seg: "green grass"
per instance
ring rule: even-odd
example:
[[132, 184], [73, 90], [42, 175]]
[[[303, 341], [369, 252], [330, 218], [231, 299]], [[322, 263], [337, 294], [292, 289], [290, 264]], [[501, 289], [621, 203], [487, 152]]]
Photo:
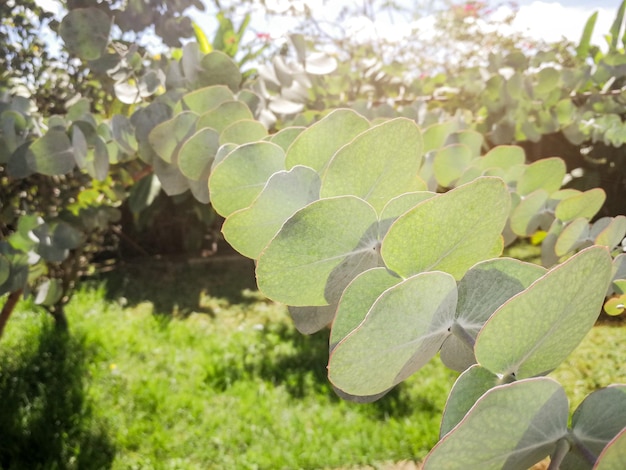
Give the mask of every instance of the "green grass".
[[[10, 321], [0, 345], [0, 395], [2, 402], [0, 456], [0, 468], [81, 468], [234, 469], [327, 468], [422, 457], [436, 441], [441, 411], [455, 375], [435, 362], [377, 403], [360, 405], [339, 400], [326, 380], [327, 332], [305, 337], [294, 330], [284, 307], [261, 300], [250, 288], [249, 272], [222, 267], [207, 274], [207, 268], [171, 268], [143, 266], [80, 291], [66, 308], [72, 335], [57, 335], [46, 314], [35, 313], [24, 303]], [[44, 450], [33, 442], [53, 441], [55, 446]], [[68, 396], [68, 386], [76, 397], [69, 403], [56, 403]], [[154, 304], [144, 300], [152, 295], [161, 296]]]
[[[262, 300], [254, 290], [251, 265], [238, 263], [189, 266], [154, 264], [128, 268], [82, 289], [67, 307], [70, 335], [56, 332], [48, 316], [23, 303], [9, 323], [0, 344], [0, 469], [98, 468], [137, 469], [294, 469], [333, 468], [422, 458], [436, 441], [441, 412], [448, 392], [456, 376], [436, 360], [376, 403], [361, 405], [339, 400], [326, 380], [327, 332], [305, 337], [294, 330], [284, 307]], [[613, 382], [626, 382], [624, 327], [597, 326], [573, 356], [553, 374], [564, 383], [574, 406], [590, 391]]]

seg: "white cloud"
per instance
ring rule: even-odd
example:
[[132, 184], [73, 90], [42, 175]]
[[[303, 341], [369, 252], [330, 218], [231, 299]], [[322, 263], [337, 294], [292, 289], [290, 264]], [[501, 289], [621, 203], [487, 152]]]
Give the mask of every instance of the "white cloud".
[[616, 12], [606, 8], [574, 7], [567, 7], [555, 2], [535, 1], [528, 5], [521, 6], [513, 24], [514, 28], [532, 37], [550, 42], [560, 40], [564, 37], [576, 43], [580, 40], [585, 24], [594, 11], [599, 11], [592, 39], [593, 44], [604, 47], [606, 43], [603, 37], [609, 30]]

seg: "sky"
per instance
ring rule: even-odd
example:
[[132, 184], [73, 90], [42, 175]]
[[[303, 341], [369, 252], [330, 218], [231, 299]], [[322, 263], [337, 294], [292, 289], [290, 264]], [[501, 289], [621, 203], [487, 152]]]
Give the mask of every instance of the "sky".
[[[604, 47], [606, 43], [602, 36], [609, 30], [621, 0], [563, 0], [559, 1], [543, 0], [517, 0], [519, 11], [514, 24], [515, 29], [526, 33], [532, 37], [549, 41], [556, 41], [564, 37], [575, 42], [579, 41], [585, 22], [595, 10], [599, 12], [592, 43]], [[288, 21], [274, 22], [270, 25], [265, 23], [262, 15], [253, 15], [252, 26], [256, 31], [265, 31], [271, 33], [272, 37], [284, 36], [288, 33], [292, 23]], [[306, 3], [310, 5], [314, 15], [330, 15], [346, 2], [352, 3], [356, 0], [338, 0], [325, 2], [321, 0], [295, 0], [295, 2]], [[379, 34], [401, 39], [403, 32], [409, 30], [408, 25], [404, 30], [401, 24], [391, 24], [382, 17], [379, 24], [374, 25]], [[193, 14], [195, 21], [206, 31], [210, 31], [216, 26], [213, 18], [205, 14]], [[58, 0], [36, 0], [40, 5], [60, 15]], [[266, 0], [267, 4], [278, 6], [286, 4], [288, 0]], [[505, 3], [501, 0], [487, 0], [490, 5], [494, 6]], [[428, 18], [422, 24], [423, 28], [428, 28]], [[411, 0], [402, 0], [398, 3], [406, 2]]]

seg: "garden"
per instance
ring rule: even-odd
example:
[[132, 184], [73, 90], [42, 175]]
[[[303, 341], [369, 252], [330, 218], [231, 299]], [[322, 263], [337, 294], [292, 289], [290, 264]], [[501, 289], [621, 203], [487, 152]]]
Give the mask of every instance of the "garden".
[[[388, 1], [343, 8], [338, 17], [425, 13], [436, 20], [436, 35], [397, 42], [374, 36], [365, 41], [330, 28], [299, 3], [197, 2], [190, 0], [138, 2], [66, 1], [58, 21], [32, 0], [13, 0], [1, 5], [0, 142], [0, 399], [0, 468], [128, 468], [529, 469], [622, 469], [626, 460], [626, 353], [624, 346], [626, 291], [625, 123], [626, 1], [620, 4], [604, 46], [591, 43], [598, 13], [589, 18], [578, 42], [547, 43], [497, 29], [513, 21], [481, 2], [417, 5], [411, 13]], [[269, 18], [285, 14], [298, 21], [291, 35], [279, 38], [253, 28], [260, 7]], [[215, 12], [215, 30], [204, 30], [185, 13], [192, 7]], [[39, 31], [48, 26], [63, 48], [55, 59]], [[145, 41], [159, 39], [157, 53]]]

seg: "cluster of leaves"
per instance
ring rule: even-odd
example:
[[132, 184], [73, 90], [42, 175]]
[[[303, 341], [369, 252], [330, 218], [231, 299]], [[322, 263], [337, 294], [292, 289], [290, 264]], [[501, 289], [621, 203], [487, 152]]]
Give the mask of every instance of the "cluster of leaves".
[[[245, 256], [255, 259], [258, 287], [268, 298], [287, 304], [298, 329], [308, 334], [331, 324], [329, 378], [341, 396], [359, 401], [373, 401], [415, 372], [439, 352], [446, 366], [463, 372], [448, 400], [439, 445], [432, 450], [425, 468], [441, 468], [442, 460], [454, 468], [483, 468], [488, 460], [493, 468], [524, 468], [548, 455], [569, 468], [608, 468], [617, 460], [626, 425], [623, 385], [593, 393], [577, 410], [568, 429], [567, 401], [559, 384], [543, 376], [558, 366], [591, 328], [606, 296], [615, 294], [606, 310], [618, 314], [624, 309], [626, 270], [620, 243], [626, 232], [626, 216], [606, 217], [590, 223], [606, 199], [603, 189], [562, 189], [567, 165], [557, 157], [527, 164], [522, 148], [498, 145], [501, 125], [517, 102], [498, 89], [495, 98], [487, 93], [495, 78], [474, 96], [480, 107], [452, 115], [453, 98], [434, 109], [423, 101], [375, 107], [363, 100], [349, 109], [307, 111], [324, 103], [315, 97], [325, 88], [324, 76], [338, 65], [327, 54], [308, 55], [303, 37], [294, 34], [295, 61], [280, 54], [252, 80], [233, 59], [246, 24], [237, 31], [223, 16], [213, 46], [196, 27], [197, 43], [190, 42], [170, 57], [152, 61], [136, 47], [110, 41], [111, 17], [100, 5], [74, 4], [58, 28], [68, 50], [110, 77], [116, 105], [110, 114], [93, 113], [88, 99], [77, 99], [63, 116], [36, 117], [26, 99], [6, 95], [0, 108], [2, 185], [11, 202], [3, 216], [0, 286], [12, 298], [35, 287], [38, 302], [54, 307], [67, 298], [77, 271], [62, 277], [52, 269], [75, 264], [69, 253], [84, 253], [88, 234], [106, 227], [119, 217], [116, 208], [125, 197], [135, 214], [148, 207], [162, 190], [170, 197], [190, 193], [201, 205], [209, 203], [225, 219], [222, 230], [227, 241]], [[518, 75], [519, 89], [503, 78], [502, 65], [514, 68], [520, 53], [512, 52], [493, 70], [509, 93], [526, 91], [535, 100], [576, 115], [554, 92], [554, 67]], [[505, 244], [533, 235], [543, 238], [542, 257], [547, 269], [500, 256]], [[70, 176], [71, 182], [55, 192], [54, 183]], [[31, 207], [20, 207], [22, 194], [30, 195]], [[578, 49], [581, 56], [592, 50], [582, 42]], [[477, 451], [477, 440], [493, 444]], [[517, 128], [508, 140], [527, 130]], [[516, 111], [514, 123], [525, 122]], [[40, 188], [37, 178], [48, 179]], [[604, 406], [607, 417], [596, 412]]]
[[[263, 295], [287, 305], [298, 329], [308, 334], [331, 324], [329, 378], [341, 396], [359, 401], [373, 401], [413, 374], [439, 352], [446, 366], [464, 372], [449, 398], [442, 428], [442, 440], [426, 461], [426, 468], [440, 468], [442, 461], [452, 468], [467, 468], [468, 461], [481, 468], [488, 460], [493, 468], [526, 468], [550, 454], [558, 462], [576, 461], [577, 468], [592, 468], [599, 453], [626, 425], [623, 385], [592, 394], [576, 413], [575, 424], [568, 430], [568, 403], [559, 384], [543, 376], [558, 366], [592, 328], [615, 272], [609, 253], [622, 240], [626, 227], [614, 228], [615, 238], [583, 250], [551, 269], [501, 257], [506, 229], [546, 216], [543, 206], [524, 209], [523, 223], [518, 222], [519, 201], [535, 191], [555, 194], [564, 175], [524, 163], [516, 147], [496, 147], [485, 155], [472, 157], [469, 145], [449, 142], [476, 142], [474, 131], [443, 132], [441, 123], [421, 131], [412, 121], [402, 117], [373, 124], [352, 110], [336, 110], [305, 130], [288, 127], [268, 139], [236, 147], [214, 165], [208, 182], [213, 207], [226, 218], [222, 230], [227, 241], [241, 253], [256, 260], [257, 283]], [[568, 193], [554, 197], [553, 219], [568, 222], [588, 209], [588, 193]], [[591, 411], [609, 397], [611, 421]], [[433, 178], [439, 186], [456, 187], [440, 195], [427, 189]], [[546, 159], [545, 165], [559, 165], [564, 174], [564, 162]], [[477, 452], [476, 442], [494, 443]], [[623, 225], [622, 219], [613, 219], [609, 226]], [[441, 137], [448, 145], [438, 148]], [[505, 428], [507, 439], [498, 439]]]

